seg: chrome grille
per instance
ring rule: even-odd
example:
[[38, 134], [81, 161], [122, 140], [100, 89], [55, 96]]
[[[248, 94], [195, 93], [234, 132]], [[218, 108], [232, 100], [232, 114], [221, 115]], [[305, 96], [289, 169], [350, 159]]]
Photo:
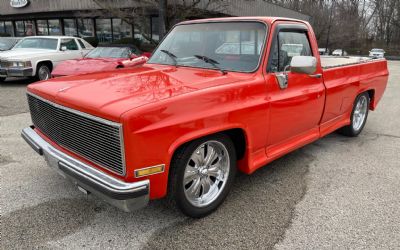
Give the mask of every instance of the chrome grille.
[[125, 175], [125, 165], [123, 148], [122, 129], [121, 124], [116, 123], [89, 115], [75, 110], [70, 109], [43, 99], [34, 95], [28, 94], [28, 100], [33, 124], [44, 134], [60, 146], [65, 148], [100, 166], [120, 175]]

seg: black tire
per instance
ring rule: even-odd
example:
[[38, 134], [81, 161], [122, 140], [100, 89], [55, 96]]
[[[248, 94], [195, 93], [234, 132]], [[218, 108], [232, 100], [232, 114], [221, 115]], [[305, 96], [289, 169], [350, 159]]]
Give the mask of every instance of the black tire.
[[[170, 176], [168, 192], [168, 198], [169, 202], [176, 206], [186, 215], [193, 218], [201, 218], [215, 211], [223, 202], [231, 190], [236, 173], [236, 154], [234, 146], [232, 142], [228, 136], [221, 134], [209, 136], [191, 142], [178, 149], [173, 158], [170, 169]], [[205, 206], [200, 207], [192, 204], [187, 197], [185, 193], [184, 178], [185, 170], [193, 153], [202, 145], [207, 142], [210, 143], [214, 142], [221, 143], [225, 148], [229, 157], [229, 161], [224, 161], [229, 163], [229, 170], [226, 182], [212, 202]], [[218, 182], [215, 180], [214, 184]]]
[[[42, 63], [37, 66], [37, 68], [35, 78], [37, 81], [41, 81], [50, 79], [51, 77], [51, 69], [48, 64], [44, 63]], [[44, 76], [47, 75], [47, 77]], [[42, 72], [44, 71], [45, 73]]]
[[0, 82], [4, 82], [6, 79], [6, 77], [0, 77]]
[[[370, 102], [369, 94], [365, 92], [357, 96], [357, 97], [353, 105], [353, 109], [352, 110], [350, 119], [351, 121], [350, 125], [342, 127], [342, 128], [338, 130], [339, 133], [343, 135], [351, 137], [355, 137], [359, 135], [362, 131], [366, 123], [368, 115]], [[362, 101], [360, 100], [365, 100], [366, 104], [366, 112], [361, 125], [357, 126], [356, 127], [356, 122], [354, 118], [354, 114], [358, 103]]]

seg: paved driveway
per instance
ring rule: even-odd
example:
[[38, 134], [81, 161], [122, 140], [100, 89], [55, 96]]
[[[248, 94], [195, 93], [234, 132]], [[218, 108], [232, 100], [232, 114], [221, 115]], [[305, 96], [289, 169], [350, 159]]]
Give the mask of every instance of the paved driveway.
[[31, 123], [25, 99], [25, 81], [0, 83], [0, 161], [1, 249], [22, 248], [60, 248], [77, 249], [81, 248], [164, 249], [240, 248], [245, 249], [259, 248], [296, 249], [338, 249], [359, 248], [400, 249], [400, 84], [400, 62], [390, 62], [390, 83], [378, 110], [371, 113], [364, 131], [358, 138], [348, 138], [333, 134], [281, 158], [250, 176], [238, 175], [233, 190], [224, 204], [216, 213], [199, 220], [193, 220], [167, 208], [162, 201], [152, 202], [147, 208], [131, 213], [124, 213], [92, 197], [86, 197], [67, 181], [46, 166], [44, 160], [34, 153], [20, 137], [20, 130]]

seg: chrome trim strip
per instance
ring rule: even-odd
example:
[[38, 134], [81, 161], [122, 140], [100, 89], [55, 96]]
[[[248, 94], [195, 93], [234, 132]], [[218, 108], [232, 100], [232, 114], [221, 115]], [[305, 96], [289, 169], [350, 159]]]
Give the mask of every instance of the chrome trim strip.
[[106, 167], [99, 163], [94, 160], [92, 160], [69, 148], [65, 147], [68, 150], [90, 161], [111, 172], [121, 176], [125, 176], [126, 174], [126, 165], [125, 148], [123, 132], [123, 125], [120, 123], [115, 122], [98, 117], [76, 110], [55, 103], [45, 99], [35, 94], [31, 93], [27, 91], [27, 93], [26, 94], [38, 99], [46, 103], [55, 107], [75, 114], [104, 124], [109, 125], [113, 127], [118, 128], [119, 132], [122, 163], [122, 173], [119, 173], [107, 167]]

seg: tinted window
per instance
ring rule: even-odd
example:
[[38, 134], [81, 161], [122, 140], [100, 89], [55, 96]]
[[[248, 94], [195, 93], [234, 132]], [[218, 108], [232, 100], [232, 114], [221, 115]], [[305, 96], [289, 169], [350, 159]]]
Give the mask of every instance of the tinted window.
[[61, 49], [64, 45], [67, 49], [68, 50], [78, 50], [78, 47], [74, 39], [62, 39], [61, 42], [60, 47]]
[[269, 70], [271, 72], [279, 72], [284, 71], [285, 67], [289, 65], [291, 61], [294, 56], [312, 56], [312, 53], [309, 41], [305, 32], [285, 31], [281, 31], [278, 35], [277, 40], [273, 44], [271, 51]]
[[255, 70], [258, 66], [266, 34], [266, 25], [256, 22], [231, 22], [227, 23], [207, 23], [180, 25], [174, 28], [163, 41], [154, 53], [148, 63], [170, 64], [174, 64], [174, 60], [161, 50], [168, 51], [175, 55], [177, 64], [183, 66], [205, 68], [215, 68], [215, 66], [200, 59], [198, 56], [205, 56], [217, 62], [218, 67], [230, 71], [250, 72]]

